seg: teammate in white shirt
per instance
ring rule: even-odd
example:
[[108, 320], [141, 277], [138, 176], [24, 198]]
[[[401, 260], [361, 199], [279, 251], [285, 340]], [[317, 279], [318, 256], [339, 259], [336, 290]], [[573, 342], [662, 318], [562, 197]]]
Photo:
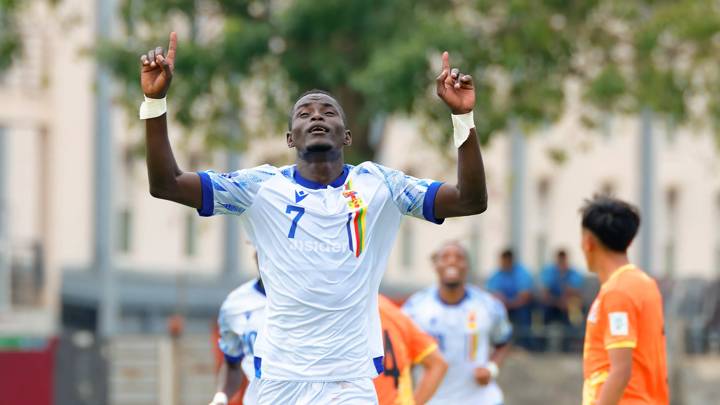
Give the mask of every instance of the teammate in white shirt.
[[[265, 320], [266, 295], [262, 280], [258, 278], [245, 283], [230, 293], [223, 303], [219, 311], [218, 322], [220, 337], [218, 343], [220, 349], [224, 356], [224, 361], [218, 373], [218, 383], [217, 392], [210, 405], [226, 405], [236, 392], [244, 385], [245, 381], [251, 381], [255, 378], [254, 361], [254, 347], [257, 335]], [[252, 405], [256, 403], [252, 391], [246, 389], [243, 399], [243, 405]]]
[[495, 380], [499, 371], [499, 366], [507, 353], [512, 332], [505, 308], [501, 302], [489, 293], [466, 283], [468, 264], [466, 251], [458, 242], [451, 242], [442, 246], [433, 256], [433, 262], [438, 276], [439, 284], [416, 293], [409, 298], [402, 309], [425, 331], [435, 337], [449, 367], [445, 378], [428, 404], [463, 404], [498, 405], [503, 403], [503, 395]]
[[408, 215], [438, 223], [444, 218], [479, 214], [487, 208], [487, 195], [484, 168], [472, 117], [475, 96], [472, 78], [450, 67], [448, 54], [443, 52], [441, 73], [437, 79], [437, 93], [453, 112], [454, 138], [458, 151], [458, 182], [454, 185], [414, 178], [371, 162], [353, 166], [345, 164], [343, 149], [353, 141], [342, 108], [332, 96], [320, 91], [311, 91], [300, 97], [292, 108], [286, 142], [297, 151], [296, 165], [278, 168], [268, 165], [222, 174], [209, 171], [196, 173], [184, 172], [177, 167], [168, 139], [165, 97], [173, 74], [177, 40], [172, 32], [167, 57], [159, 47], [141, 56], [141, 84], [146, 97], [139, 114], [146, 122], [147, 163], [151, 195], [197, 208], [202, 216], [221, 214], [239, 215], [250, 240], [258, 250], [259, 268], [267, 293], [266, 321], [256, 340], [254, 357], [256, 376], [249, 388], [257, 393], [258, 404], [373, 404], [377, 402], [372, 380], [382, 369], [383, 349], [377, 299], [379, 286], [402, 216]]

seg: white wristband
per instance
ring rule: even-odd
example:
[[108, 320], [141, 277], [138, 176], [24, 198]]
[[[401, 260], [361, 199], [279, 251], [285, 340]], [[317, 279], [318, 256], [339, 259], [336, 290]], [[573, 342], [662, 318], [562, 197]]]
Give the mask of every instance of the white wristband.
[[227, 395], [223, 392], [217, 392], [213, 398], [211, 405], [227, 405], [228, 401], [228, 399]]
[[498, 377], [499, 373], [499, 368], [496, 362], [491, 361], [490, 360], [485, 367], [490, 373], [492, 379], [494, 380]]
[[451, 115], [453, 126], [453, 132], [454, 144], [457, 149], [468, 139], [470, 133], [470, 129], [475, 128], [473, 113], [473, 111], [467, 112], [469, 113], [458, 115]]
[[167, 112], [167, 107], [166, 98], [159, 99], [155, 99], [145, 96], [145, 101], [140, 105], [139, 114], [139, 118], [144, 120], [147, 119], [159, 117]]

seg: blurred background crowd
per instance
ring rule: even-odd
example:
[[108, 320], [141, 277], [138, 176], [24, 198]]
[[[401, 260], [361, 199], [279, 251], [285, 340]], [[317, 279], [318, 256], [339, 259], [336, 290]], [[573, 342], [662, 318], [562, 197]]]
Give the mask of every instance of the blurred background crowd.
[[460, 239], [471, 255], [471, 281], [505, 297], [516, 334], [514, 351], [500, 378], [508, 404], [579, 404], [582, 378], [580, 368], [585, 314], [598, 288], [598, 281], [585, 270], [579, 245], [579, 206], [594, 193], [610, 193], [639, 205], [644, 220], [630, 257], [659, 281], [665, 298], [672, 404], [710, 404], [720, 393], [720, 297], [720, 2], [708, 0], [511, 0], [232, 0], [0, 0], [0, 404], [198, 404], [211, 396], [217, 357], [213, 335], [219, 305], [230, 290], [256, 275], [252, 251], [234, 218], [199, 218], [194, 211], [150, 198], [144, 162], [143, 128], [136, 116], [142, 96], [138, 82], [140, 53], [155, 46], [166, 46], [170, 30], [179, 32], [176, 74], [168, 99], [172, 139], [182, 168], [228, 170], [264, 163], [285, 164], [293, 159], [283, 140], [293, 97], [312, 87], [335, 93], [345, 109], [355, 138], [348, 161], [373, 160], [417, 176], [449, 180], [455, 178], [448, 113], [432, 92], [441, 50], [449, 50], [452, 62], [474, 76], [479, 90], [475, 118], [483, 145], [490, 199], [488, 212], [478, 217], [448, 220], [441, 228], [408, 219], [402, 224], [381, 290], [397, 301], [436, 281], [429, 255], [446, 240]]

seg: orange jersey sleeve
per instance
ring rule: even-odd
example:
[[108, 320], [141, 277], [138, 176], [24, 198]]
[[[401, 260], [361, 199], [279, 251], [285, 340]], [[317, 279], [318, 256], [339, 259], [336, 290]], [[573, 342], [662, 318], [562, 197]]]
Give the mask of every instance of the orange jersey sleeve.
[[608, 291], [604, 296], [600, 313], [604, 319], [600, 320], [605, 324], [603, 342], [606, 350], [620, 348], [636, 348], [638, 340], [638, 315], [635, 303], [625, 291]]

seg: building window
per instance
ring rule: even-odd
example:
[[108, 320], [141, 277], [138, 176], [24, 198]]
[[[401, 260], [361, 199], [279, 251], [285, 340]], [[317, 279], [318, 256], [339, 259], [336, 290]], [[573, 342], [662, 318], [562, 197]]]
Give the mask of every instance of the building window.
[[120, 211], [119, 216], [119, 232], [118, 245], [117, 247], [120, 252], [125, 253], [129, 253], [132, 248], [132, 213], [129, 208], [125, 208]]
[[197, 221], [195, 213], [188, 213], [185, 217], [185, 230], [184, 251], [186, 256], [195, 256], [197, 249]]
[[678, 190], [674, 187], [670, 187], [666, 193], [665, 215], [666, 219], [666, 236], [664, 249], [665, 271], [665, 276], [672, 278], [676, 272], [676, 256], [677, 226], [678, 222], [677, 218]]
[[613, 131], [613, 126], [614, 122], [612, 113], [607, 112], [603, 113], [600, 119], [600, 131], [604, 139], [608, 139], [611, 138]]
[[401, 249], [401, 261], [403, 269], [409, 270], [413, 267], [414, 263], [414, 244], [415, 240], [414, 235], [412, 229], [412, 225], [410, 221], [404, 221], [402, 226]]

